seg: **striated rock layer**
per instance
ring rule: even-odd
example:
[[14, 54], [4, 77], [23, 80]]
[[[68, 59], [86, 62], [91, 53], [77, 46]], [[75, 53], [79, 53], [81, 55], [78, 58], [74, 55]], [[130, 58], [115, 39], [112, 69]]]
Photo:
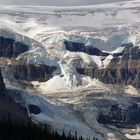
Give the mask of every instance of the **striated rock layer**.
[[24, 44], [19, 42], [15, 42], [14, 40], [9, 38], [5, 38], [1, 36], [0, 37], [0, 57], [11, 57], [9, 58], [14, 57], [15, 57], [24, 52], [28, 51], [29, 47], [28, 46]]
[[118, 54], [117, 55], [113, 54], [114, 56], [112, 60], [110, 61], [109, 65], [105, 68], [99, 69], [98, 67], [94, 68], [92, 66], [89, 68], [77, 68], [78, 73], [90, 76], [90, 77], [98, 79], [105, 83], [110, 84], [128, 85], [132, 85], [137, 88], [140, 88], [140, 48], [138, 47], [130, 46], [126, 46], [122, 53]]
[[38, 81], [43, 82], [48, 80], [52, 78], [53, 76], [54, 71], [57, 69], [55, 66], [50, 66], [43, 64], [29, 64], [29, 65], [24, 62], [22, 64], [15, 59], [17, 56], [23, 53], [28, 51], [29, 50], [29, 46], [24, 44], [20, 42], [16, 42], [15, 40], [8, 38], [7, 38], [0, 36], [0, 57], [8, 58], [10, 61], [10, 65], [8, 65], [8, 67], [12, 73], [15, 78], [19, 80], [32, 81]]
[[48, 80], [52, 78], [53, 77], [53, 73], [57, 68], [55, 66], [51, 66], [40, 64], [36, 65], [31, 64], [27, 65], [9, 65], [10, 70], [13, 72], [13, 76], [17, 79], [28, 81], [39, 81], [43, 82]]

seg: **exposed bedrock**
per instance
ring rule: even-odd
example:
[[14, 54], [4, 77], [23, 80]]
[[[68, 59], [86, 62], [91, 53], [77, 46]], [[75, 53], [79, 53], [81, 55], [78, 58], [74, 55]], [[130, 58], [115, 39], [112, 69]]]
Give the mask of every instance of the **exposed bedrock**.
[[128, 85], [132, 85], [137, 88], [140, 88], [140, 69], [82, 69], [78, 68], [77, 71], [81, 74], [87, 75], [91, 77], [92, 78], [100, 79], [103, 82], [107, 84], [111, 84]]
[[29, 112], [34, 114], [38, 114], [41, 113], [41, 109], [36, 105], [31, 104], [29, 105], [28, 106]]
[[5, 38], [1, 36], [0, 37], [0, 57], [15, 57], [24, 52], [28, 51], [28, 49], [29, 49], [27, 45], [24, 44], [19, 42], [15, 42], [14, 40], [9, 38]]
[[81, 43], [68, 41], [64, 41], [65, 48], [70, 51], [73, 52], [84, 52], [90, 55], [103, 56], [107, 56], [110, 54], [101, 51], [93, 46], [89, 45], [87, 45], [87, 46]]
[[55, 71], [58, 69], [54, 66], [50, 66], [41, 64], [35, 65], [30, 64], [28, 65], [10, 65], [8, 66], [12, 72], [14, 77], [19, 80], [20, 78], [20, 80], [31, 81], [38, 81], [42, 82], [47, 81], [53, 77], [54, 70]]
[[96, 68], [77, 68], [77, 71], [81, 74], [87, 75], [91, 77], [92, 78], [96, 78], [100, 80], [105, 83], [110, 84], [130, 85], [132, 85], [137, 88], [140, 88], [140, 51], [139, 47], [126, 47], [123, 52], [122, 55], [123, 56], [115, 57], [112, 59], [107, 67], [102, 69]]
[[103, 111], [99, 113], [99, 115], [97, 119], [98, 122], [103, 124], [107, 124], [114, 125], [120, 127], [124, 127], [124, 128], [130, 125], [134, 125], [140, 123], [140, 106], [138, 104], [134, 104], [131, 106], [127, 106], [121, 105], [115, 104], [117, 105], [113, 105], [108, 108], [108, 111], [103, 112]]

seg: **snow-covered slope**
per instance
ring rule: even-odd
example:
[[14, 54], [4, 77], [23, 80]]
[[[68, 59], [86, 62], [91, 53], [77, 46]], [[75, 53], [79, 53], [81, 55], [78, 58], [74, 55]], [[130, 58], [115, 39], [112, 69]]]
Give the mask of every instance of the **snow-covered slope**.
[[[8, 37], [26, 44], [30, 47], [29, 51], [20, 55], [15, 59], [18, 61], [26, 60], [26, 64], [38, 64], [55, 65], [58, 69], [58, 74], [48, 81], [44, 82], [32, 81], [33, 89], [29, 87], [24, 88], [24, 86], [12, 77], [9, 76], [8, 70], [3, 69], [3, 73], [7, 88], [19, 90], [26, 94], [22, 95], [26, 104], [35, 104], [41, 108], [42, 113], [37, 115], [38, 116], [33, 115], [33, 118], [39, 121], [46, 121], [56, 129], [61, 132], [63, 131], [68, 132], [72, 130], [78, 132], [78, 135], [82, 135], [86, 137], [90, 137], [95, 136], [102, 140], [106, 139], [113, 140], [117, 139], [121, 140], [126, 138], [122, 133], [114, 128], [105, 127], [97, 122], [96, 119], [99, 109], [107, 105], [114, 103], [119, 103], [127, 105], [129, 101], [128, 96], [138, 96], [139, 91], [131, 86], [124, 87], [124, 89], [118, 86], [104, 84], [97, 79], [91, 79], [90, 77], [78, 74], [75, 68], [80, 66], [85, 67], [97, 67], [100, 69], [106, 68], [112, 59], [114, 53], [121, 53], [124, 49], [121, 45], [125, 43], [131, 42], [136, 46], [140, 44], [140, 30], [139, 26], [140, 22], [140, 4], [139, 0], [134, 0], [132, 1], [124, 2], [92, 6], [68, 7], [48, 7], [42, 6], [38, 7], [34, 6], [0, 6], [0, 36]], [[64, 45], [64, 39], [73, 42], [79, 42], [88, 45], [96, 46], [99, 50], [110, 53], [102, 62], [102, 56], [89, 55], [83, 52], [71, 52], [67, 50]], [[1, 63], [2, 66], [3, 59], [2, 58]], [[11, 64], [10, 60], [7, 64]], [[133, 90], [135, 94], [132, 94]], [[127, 93], [126, 95], [121, 93]]]

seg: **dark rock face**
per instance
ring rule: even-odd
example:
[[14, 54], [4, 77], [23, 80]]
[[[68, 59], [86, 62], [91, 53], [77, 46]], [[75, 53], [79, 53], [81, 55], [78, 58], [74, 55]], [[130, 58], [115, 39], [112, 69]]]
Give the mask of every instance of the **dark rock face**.
[[130, 59], [131, 57], [132, 60], [136, 60], [140, 59], [140, 50], [139, 46], [137, 47], [132, 47], [128, 46], [130, 47], [126, 47], [123, 52], [122, 59]]
[[110, 108], [108, 113], [100, 113], [97, 119], [99, 123], [108, 124], [114, 125], [120, 127], [127, 127], [127, 125], [134, 125], [140, 123], [140, 106], [137, 104], [135, 104], [131, 106], [126, 106], [120, 105], [116, 104], [118, 105], [112, 105]]
[[4, 93], [6, 89], [5, 84], [3, 80], [2, 73], [1, 72], [1, 68], [0, 70], [0, 94], [3, 94]]
[[54, 66], [49, 66], [41, 64], [39, 65], [33, 65], [29, 64], [31, 65], [9, 65], [9, 67], [13, 73], [14, 77], [17, 79], [28, 81], [41, 81], [39, 82], [47, 81], [53, 77], [53, 73], [57, 68]]
[[19, 42], [15, 42], [14, 40], [7, 38], [1, 37], [0, 35], [0, 57], [15, 57], [24, 52], [28, 51], [28, 46]]
[[20, 105], [14, 102], [11, 98], [7, 98], [6, 96], [2, 97], [4, 96], [0, 96], [0, 121], [8, 121], [6, 120], [10, 119], [15, 122], [22, 123], [26, 123], [30, 121], [27, 114], [26, 110], [22, 109]]
[[66, 48], [66, 49], [72, 52], [84, 52], [90, 55], [103, 56], [107, 56], [110, 54], [106, 53], [105, 53], [101, 51], [93, 46], [88, 45], [88, 46], [83, 45], [85, 44], [75, 42], [65, 41], [64, 40], [64, 44]]
[[140, 69], [83, 69], [79, 68], [78, 70], [77, 68], [78, 73], [82, 74], [87, 75], [93, 78], [99, 79], [103, 82], [107, 84], [111, 84], [128, 85], [132, 85], [137, 88], [140, 88]]
[[127, 46], [124, 50], [121, 56], [122, 57], [114, 56], [114, 57], [106, 68], [101, 69], [97, 68], [77, 68], [77, 71], [81, 74], [87, 75], [93, 78], [96, 78], [100, 80], [105, 83], [110, 84], [111, 84], [130, 85], [128, 84], [132, 85], [137, 88], [140, 88], [140, 51], [139, 47], [133, 47]]
[[40, 65], [42, 64], [36, 65], [31, 64], [27, 65], [23, 63], [21, 65], [16, 63], [15, 59], [12, 59], [14, 58], [18, 56], [18, 55], [27, 51], [28, 51], [29, 47], [28, 46], [24, 44], [19, 42], [15, 42], [14, 40], [9, 38], [5, 38], [1, 36], [0, 37], [0, 57], [12, 58], [11, 64], [12, 65], [8, 65], [8, 66], [16, 79], [18, 79], [28, 81], [46, 81], [53, 77], [53, 73], [56, 69], [56, 67], [54, 66]]
[[28, 106], [30, 113], [37, 114], [41, 113], [41, 110], [38, 106], [34, 105], [30, 104], [32, 105], [28, 105]]

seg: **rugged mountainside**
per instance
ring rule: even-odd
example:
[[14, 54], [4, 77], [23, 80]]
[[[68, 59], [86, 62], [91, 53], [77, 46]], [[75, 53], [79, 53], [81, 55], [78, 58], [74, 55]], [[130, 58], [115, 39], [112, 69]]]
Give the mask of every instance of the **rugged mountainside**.
[[46, 81], [52, 78], [53, 76], [53, 72], [57, 70], [57, 67], [53, 66], [51, 66], [43, 64], [26, 64], [26, 60], [25, 62], [24, 59], [22, 63], [18, 62], [17, 62], [16, 58], [21, 54], [28, 51], [29, 50], [29, 46], [24, 44], [20, 42], [15, 42], [15, 40], [8, 38], [0, 37], [0, 57], [8, 59], [11, 61], [11, 64], [7, 66], [3, 66], [4, 68], [7, 67], [11, 72], [16, 79], [19, 79], [27, 81]]
[[25, 52], [29, 49], [27, 45], [24, 44], [19, 42], [15, 42], [14, 40], [9, 38], [5, 38], [1, 36], [0, 37], [0, 57], [15, 57], [24, 52]]
[[[71, 130], [71, 134], [74, 135], [76, 130], [78, 136], [88, 137], [92, 137], [96, 136], [99, 140], [116, 140], [139, 139], [140, 135], [140, 122], [139, 118], [140, 112], [140, 46], [140, 30], [139, 26], [140, 20], [139, 10], [140, 4], [138, 0], [124, 2], [104, 5], [80, 7], [46, 7], [24, 6], [0, 6], [0, 65], [6, 88], [11, 91], [10, 98], [14, 99], [21, 107], [27, 108], [28, 114], [32, 121], [38, 124], [42, 124], [46, 123], [61, 134], [64, 130], [67, 135]], [[2, 85], [2, 80], [0, 80]]]
[[16, 79], [30, 81], [38, 81], [42, 82], [47, 81], [53, 77], [53, 73], [57, 68], [54, 66], [49, 66], [41, 64], [37, 65], [29, 64], [31, 65], [10, 65], [8, 66], [9, 68], [13, 73], [13, 75]]
[[22, 122], [26, 123], [24, 122], [29, 122], [29, 118], [27, 114], [26, 110], [23, 110], [20, 105], [12, 101], [10, 100], [12, 99], [8, 99], [0, 95], [0, 121], [7, 121], [8, 119], [12, 119], [12, 121], [17, 122], [24, 123]]
[[20, 105], [15, 103], [14, 101], [8, 98], [9, 94], [13, 94], [13, 92], [12, 91], [8, 91], [5, 86], [5, 85], [1, 71], [0, 69], [0, 121], [7, 121], [8, 119], [12, 119], [12, 121], [20, 122], [24, 123], [22, 122], [26, 123], [24, 122], [29, 122], [29, 118], [28, 118], [26, 110], [22, 109]]
[[[121, 46], [124, 47], [123, 51], [120, 53], [113, 54], [109, 54], [107, 55], [112, 55], [113, 58], [112, 59], [106, 68], [97, 68], [93, 67], [89, 68], [77, 68], [77, 70], [80, 74], [84, 74], [89, 76], [92, 78], [100, 79], [103, 82], [109, 84], [118, 84], [122, 86], [127, 85], [131, 85], [137, 88], [140, 88], [140, 51], [139, 46], [134, 47], [131, 43], [129, 47], [129, 45], [125, 45]], [[104, 57], [103, 60], [105, 59]]]
[[101, 113], [99, 116], [98, 120], [100, 123], [107, 124], [115, 125], [119, 127], [126, 128], [133, 127], [133, 125], [138, 124], [140, 121], [140, 106], [137, 104], [132, 105], [134, 106], [130, 106], [126, 107], [121, 105], [114, 105], [110, 107], [109, 112], [110, 113], [104, 114]]

